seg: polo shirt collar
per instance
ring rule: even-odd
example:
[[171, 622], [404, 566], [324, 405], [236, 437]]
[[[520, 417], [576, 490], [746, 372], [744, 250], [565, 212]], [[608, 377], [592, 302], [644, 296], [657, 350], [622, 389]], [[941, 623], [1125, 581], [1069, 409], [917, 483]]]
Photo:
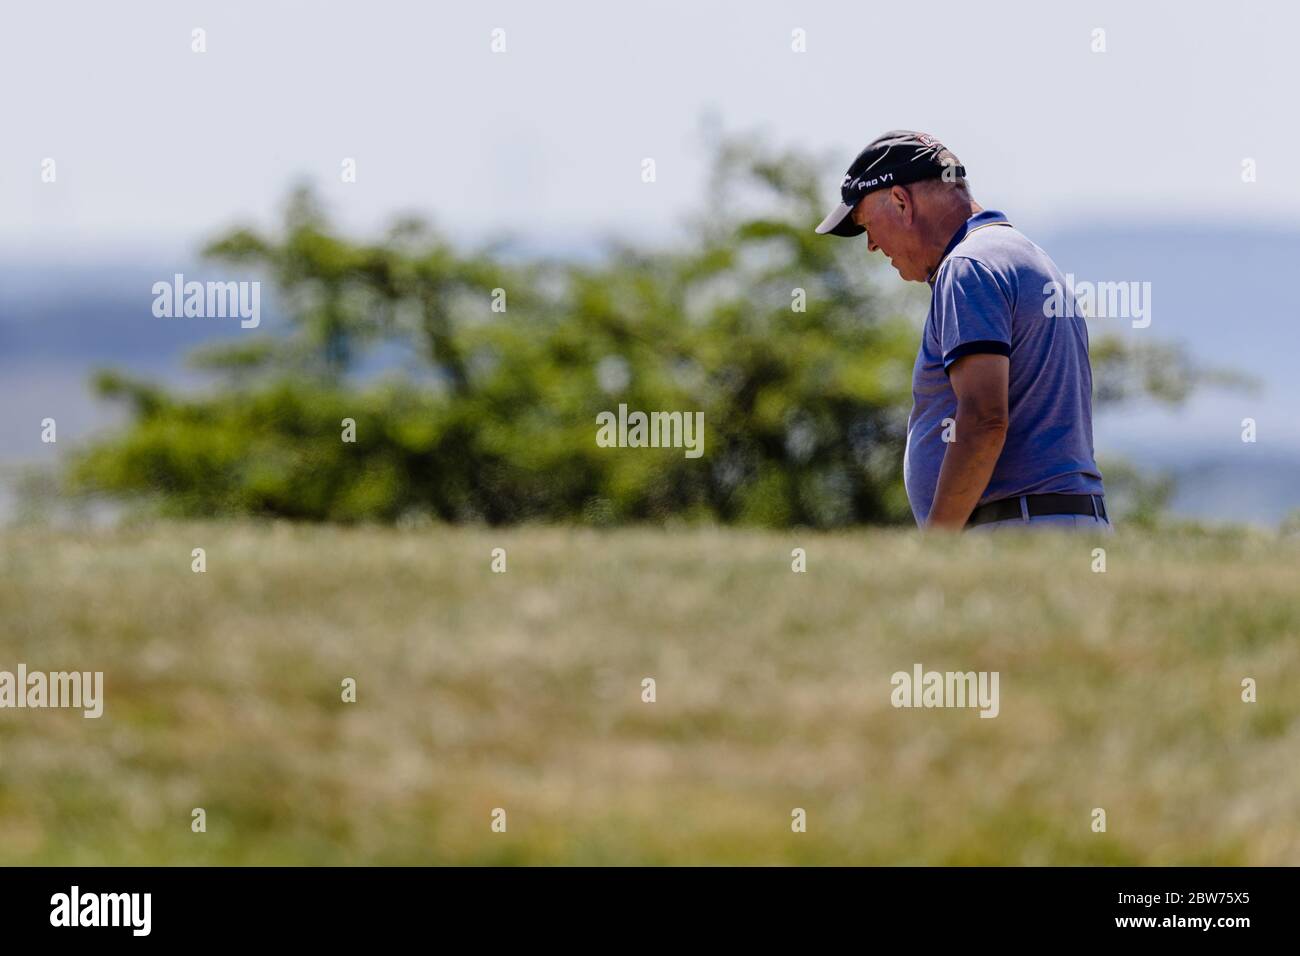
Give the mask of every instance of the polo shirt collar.
[[[972, 231], [981, 227], [998, 223], [1010, 224], [1005, 214], [997, 210], [986, 209], [972, 216], [958, 228], [944, 250], [940, 260], [940, 266], [960, 242]], [[937, 267], [927, 281], [932, 285], [939, 269]]]

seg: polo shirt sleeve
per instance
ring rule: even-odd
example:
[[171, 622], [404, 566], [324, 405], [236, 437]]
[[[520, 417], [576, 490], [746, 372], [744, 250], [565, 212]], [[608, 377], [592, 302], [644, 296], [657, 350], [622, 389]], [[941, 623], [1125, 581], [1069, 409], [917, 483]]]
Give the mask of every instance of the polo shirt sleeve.
[[954, 256], [944, 263], [935, 281], [933, 315], [945, 372], [960, 358], [968, 354], [987, 353], [1009, 356], [1012, 337], [1012, 307], [1006, 293], [994, 274], [977, 260]]

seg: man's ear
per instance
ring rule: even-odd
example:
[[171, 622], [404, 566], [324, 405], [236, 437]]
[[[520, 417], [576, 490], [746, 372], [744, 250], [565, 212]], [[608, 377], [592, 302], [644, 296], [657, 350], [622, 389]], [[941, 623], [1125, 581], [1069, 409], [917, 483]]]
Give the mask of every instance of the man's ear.
[[911, 225], [915, 209], [912, 197], [908, 190], [901, 186], [896, 185], [890, 188], [890, 201], [895, 207], [899, 217], [906, 225]]

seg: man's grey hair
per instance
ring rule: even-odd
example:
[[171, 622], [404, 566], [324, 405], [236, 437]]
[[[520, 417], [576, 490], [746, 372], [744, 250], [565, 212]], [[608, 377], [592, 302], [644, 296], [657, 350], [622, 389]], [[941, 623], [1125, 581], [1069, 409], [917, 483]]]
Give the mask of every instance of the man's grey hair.
[[952, 190], [965, 199], [972, 198], [967, 178], [959, 176], [951, 180], [946, 180], [941, 177], [928, 179], [913, 184], [913, 188], [920, 186], [925, 190], [937, 192], [941, 190]]

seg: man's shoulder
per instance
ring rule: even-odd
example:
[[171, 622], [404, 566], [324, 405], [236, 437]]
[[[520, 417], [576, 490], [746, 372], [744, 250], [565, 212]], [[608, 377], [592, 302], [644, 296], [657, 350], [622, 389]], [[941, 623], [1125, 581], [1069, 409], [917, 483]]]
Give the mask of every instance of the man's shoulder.
[[993, 278], [1005, 285], [1017, 285], [1025, 281], [1035, 281], [1054, 277], [1059, 271], [1046, 252], [1011, 224], [996, 224], [972, 231], [952, 252], [943, 264], [938, 279], [949, 281], [979, 281]]

